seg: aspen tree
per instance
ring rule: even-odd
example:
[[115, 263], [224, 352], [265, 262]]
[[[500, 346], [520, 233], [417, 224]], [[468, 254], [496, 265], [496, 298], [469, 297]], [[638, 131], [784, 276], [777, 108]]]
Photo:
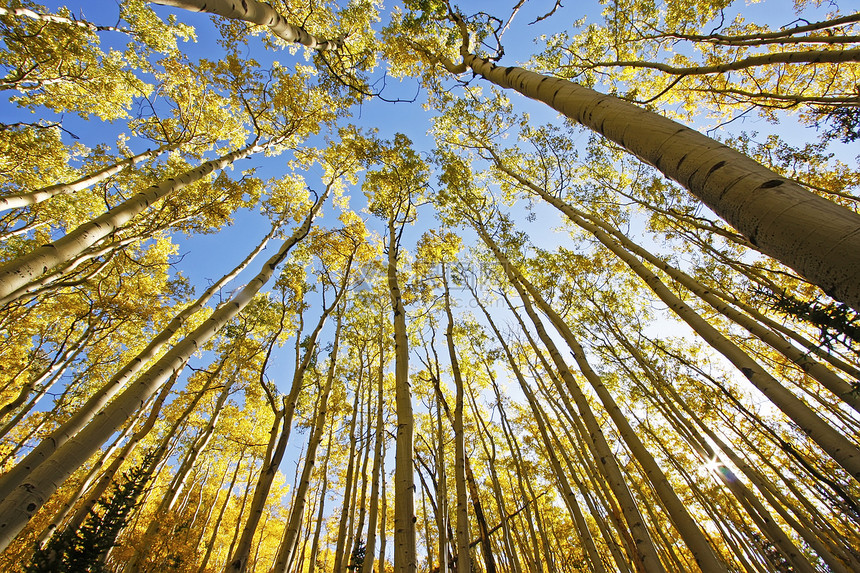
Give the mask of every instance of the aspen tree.
[[604, 136], [679, 183], [764, 252], [792, 268], [835, 298], [860, 310], [860, 215], [816, 195], [799, 185], [782, 177], [745, 156], [681, 124], [610, 95], [605, 95], [575, 83], [515, 67], [502, 67], [470, 51], [471, 32], [465, 19], [452, 8], [446, 16], [460, 35], [459, 55], [463, 59], [458, 65], [442, 53], [409, 39], [405, 42], [433, 65], [440, 64], [447, 72], [457, 75], [469, 71], [504, 89], [510, 89], [548, 105], [572, 120]]
[[[427, 185], [427, 168], [416, 152], [411, 150], [411, 140], [399, 133], [392, 142], [385, 144], [375, 143], [379, 151], [374, 151], [382, 165], [380, 170], [368, 172], [363, 187], [370, 196], [370, 212], [386, 221], [387, 280], [393, 316], [395, 351], [395, 399], [398, 429], [396, 442], [395, 485], [395, 573], [413, 573], [417, 567], [414, 503], [414, 482], [412, 457], [414, 425], [411, 391], [409, 385], [409, 343], [407, 334], [406, 315], [401, 292], [398, 264], [398, 256], [401, 251], [401, 242], [406, 224], [414, 221], [416, 205], [421, 202], [421, 195]], [[392, 154], [396, 148], [400, 153]]]
[[[613, 492], [618, 499], [630, 530], [635, 533], [636, 544], [632, 549], [646, 571], [665, 571], [657, 553], [656, 547], [646, 528], [636, 503], [629, 491], [620, 469], [609, 447], [593, 413], [584, 396], [578, 388], [568, 368], [564, 363], [559, 352], [539, 321], [527, 298], [522, 298], [526, 310], [533, 322], [541, 340], [549, 348], [552, 358], [574, 397], [581, 415], [589, 427], [589, 431], [602, 460]], [[510, 270], [507, 261], [500, 252], [496, 251], [496, 256], [501, 257], [500, 263], [514, 286], [519, 284]]]
[[60, 183], [25, 193], [11, 194], [0, 197], [0, 211], [23, 207], [36, 204], [61, 194], [73, 193], [94, 185], [109, 178], [123, 170], [176, 148], [178, 144], [164, 144], [155, 149], [148, 150], [117, 162], [69, 183]]
[[194, 351], [218, 332], [228, 321], [239, 313], [270, 278], [276, 268], [287, 256], [294, 245], [307, 235], [314, 217], [331, 189], [330, 184], [323, 195], [313, 204], [303, 222], [284, 243], [277, 253], [266, 262], [261, 272], [239, 293], [215, 311], [209, 319], [180, 341], [110, 404], [103, 409], [98, 417], [92, 421], [72, 439], [59, 448], [42, 464], [28, 476], [26, 487], [20, 486], [0, 503], [0, 546], [5, 548], [30, 519], [35, 512], [71, 473], [89, 457], [113, 431], [129, 417], [136, 404], [156, 392], [173, 371], [185, 362]]
[[277, 224], [272, 229], [254, 249], [233, 269], [207, 288], [195, 302], [187, 306], [174, 317], [163, 330], [150, 341], [144, 350], [127, 363], [71, 417], [51, 434], [49, 438], [44, 440], [10, 471], [0, 477], [0, 497], [8, 496], [26, 477], [28, 473], [34, 470], [68, 440], [81, 430], [108, 401], [126, 386], [133, 376], [158, 355], [161, 350], [180, 330], [193, 315], [205, 307], [209, 300], [251, 263], [265, 248], [268, 242], [277, 231]]
[[305, 509], [307, 494], [310, 486], [311, 474], [316, 458], [316, 451], [324, 436], [324, 424], [328, 414], [328, 401], [335, 376], [337, 365], [337, 356], [343, 319], [342, 312], [338, 312], [330, 359], [329, 369], [318, 398], [317, 412], [309, 436], [308, 446], [305, 452], [305, 461], [296, 491], [293, 496], [293, 504], [288, 523], [283, 536], [277, 558], [274, 567], [275, 571], [284, 571], [293, 556], [300, 526]]
[[554, 452], [554, 446], [548, 434], [547, 425], [528, 383], [523, 377], [509, 348], [483, 304], [475, 297], [476, 302], [484, 314], [503, 350], [522, 390], [525, 394], [534, 415], [549, 458], [555, 471], [564, 500], [574, 518], [575, 523], [594, 571], [605, 573], [606, 569], [595, 544], [573, 492], [567, 480], [566, 473], [561, 466], [557, 457]]
[[335, 40], [322, 40], [309, 33], [301, 27], [290, 23], [267, 2], [255, 0], [245, 0], [240, 4], [227, 0], [150, 0], [156, 4], [180, 8], [197, 12], [207, 12], [231, 19], [240, 20], [266, 27], [275, 35], [285, 41], [292, 43], [298, 43], [318, 51], [337, 50], [340, 41]]
[[[721, 301], [713, 292], [689, 275], [660, 259], [635, 243], [594, 214], [586, 213], [550, 194], [545, 190], [503, 164], [500, 157], [492, 149], [488, 148], [497, 167], [532, 192], [536, 194], [566, 215], [572, 222], [591, 233], [607, 247], [628, 263], [650, 285], [659, 279], [633, 260], [629, 253], [634, 253], [665, 272], [716, 309], [749, 331], [796, 363], [803, 370], [856, 410], [860, 411], [860, 399], [854, 394], [850, 385], [794, 346], [765, 327], [758, 321], [750, 318]], [[756, 318], [762, 313], [755, 312]], [[621, 246], [615, 246], [616, 240]]]
[[65, 262], [72, 259], [100, 240], [108, 236], [158, 200], [189, 185], [230, 164], [267, 148], [272, 142], [261, 144], [255, 142], [248, 146], [204, 163], [180, 175], [142, 191], [93, 220], [78, 227], [61, 238], [0, 266], [0, 298], [5, 297], [36, 278]]
[[[323, 302], [324, 307], [314, 328], [303, 342], [298, 335], [295, 341], [295, 366], [289, 393], [277, 397], [264, 380], [265, 372], [274, 345], [285, 326], [286, 306], [282, 307], [280, 330], [271, 340], [260, 373], [259, 381], [270, 407], [275, 415], [260, 475], [255, 487], [249, 510], [249, 515], [235, 550], [230, 556], [225, 571], [239, 573], [246, 570], [254, 536], [261, 518], [271, 486], [285, 454], [292, 429], [293, 419], [306, 374], [316, 356], [318, 338], [331, 314], [341, 302], [347, 292], [350, 279], [350, 272], [358, 247], [356, 234], [361, 231], [343, 231], [347, 242], [351, 244], [353, 250], [338, 254], [336, 242], [323, 243], [322, 248], [328, 247], [333, 252], [330, 257], [345, 256], [341, 278], [336, 285], [333, 279], [324, 282]], [[332, 303], [325, 302], [325, 290], [330, 283], [334, 290]], [[328, 266], [337, 266], [337, 264], [324, 263]]]
[[375, 377], [377, 382], [376, 387], [376, 413], [374, 425], [374, 454], [371, 472], [371, 483], [370, 504], [368, 516], [368, 530], [365, 548], [365, 560], [362, 566], [361, 573], [372, 573], [377, 535], [376, 533], [379, 511], [379, 491], [380, 471], [382, 471], [382, 449], [385, 438], [384, 421], [384, 390], [385, 346], [383, 338], [383, 325], [380, 320], [379, 332], [377, 339], [379, 362], [376, 368]]

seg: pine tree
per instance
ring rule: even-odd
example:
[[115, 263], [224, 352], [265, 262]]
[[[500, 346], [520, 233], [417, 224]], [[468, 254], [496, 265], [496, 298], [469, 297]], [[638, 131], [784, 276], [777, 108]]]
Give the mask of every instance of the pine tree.
[[113, 481], [111, 491], [98, 500], [87, 516], [84, 522], [78, 529], [70, 530], [66, 529], [53, 536], [46, 546], [38, 549], [26, 569], [26, 573], [105, 573], [110, 570], [105, 565], [104, 561], [108, 553], [116, 544], [118, 536], [127, 523], [132, 511], [139, 503], [141, 494], [147, 486], [151, 476], [147, 473], [146, 469], [151, 457], [149, 453], [140, 464], [122, 474], [122, 479]]

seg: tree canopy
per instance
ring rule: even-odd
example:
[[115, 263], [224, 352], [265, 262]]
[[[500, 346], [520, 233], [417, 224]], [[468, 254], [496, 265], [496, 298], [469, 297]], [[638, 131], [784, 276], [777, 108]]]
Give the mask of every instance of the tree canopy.
[[570, 7], [554, 0], [495, 3], [430, 0], [375, 1], [133, 0], [83, 6], [8, 0], [0, 8], [0, 90], [5, 91], [0, 141], [0, 568], [9, 571], [214, 571], [509, 572], [851, 572], [860, 568], [860, 174], [854, 146], [860, 135], [860, 14], [836, 3], [608, 0]]

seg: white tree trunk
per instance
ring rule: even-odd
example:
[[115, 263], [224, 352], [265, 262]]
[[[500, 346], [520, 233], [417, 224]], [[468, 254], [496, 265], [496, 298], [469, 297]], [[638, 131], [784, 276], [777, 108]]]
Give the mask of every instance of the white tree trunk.
[[0, 503], [0, 550], [5, 549], [35, 513], [78, 467], [84, 463], [132, 414], [144, 402], [165, 382], [176, 369], [183, 367], [188, 358], [214, 336], [247, 305], [272, 276], [277, 266], [286, 258], [293, 246], [309, 232], [312, 221], [330, 191], [331, 185], [313, 206], [303, 222], [284, 243], [277, 253], [266, 262], [261, 271], [233, 299], [222, 305], [202, 324], [173, 347], [120, 395], [103, 409], [91, 422], [72, 439], [68, 441], [30, 475], [26, 481]]
[[176, 148], [176, 144], [166, 144], [155, 149], [144, 152], [117, 162], [93, 173], [82, 177], [72, 182], [56, 184], [29, 192], [6, 195], [0, 198], [0, 212], [14, 208], [18, 208], [39, 203], [57, 195], [76, 192], [96, 184], [135, 164], [157, 156], [165, 151]]
[[226, 18], [240, 20], [267, 27], [278, 37], [288, 42], [298, 43], [319, 51], [334, 50], [339, 46], [337, 41], [321, 40], [310, 34], [302, 28], [289, 23], [267, 2], [262, 2], [254, 0], [243, 0], [239, 2], [228, 0], [151, 0], [154, 4], [176, 7], [194, 11], [212, 13]]
[[125, 365], [81, 407], [77, 408], [71, 417], [28, 453], [24, 459], [0, 478], [0, 499], [7, 497], [33, 471], [67, 441], [76, 435], [111, 398], [119, 392], [137, 372], [156, 356], [164, 346], [184, 325], [189, 318], [203, 308], [208, 302], [210, 298], [248, 266], [265, 247], [278, 228], [274, 227], [245, 259], [231, 271], [213, 284], [193, 303], [178, 313], [162, 331], [151, 340], [147, 347]]
[[71, 260], [101, 239], [108, 236], [155, 202], [172, 192], [178, 191], [211, 173], [265, 148], [253, 144], [249, 146], [205, 163], [178, 176], [167, 180], [138, 193], [122, 203], [98, 217], [81, 225], [58, 240], [38, 248], [32, 252], [12, 260], [0, 267], [0, 298], [4, 298], [11, 293], [60, 264]]
[[743, 327], [790, 360], [857, 411], [860, 412], [860, 398], [853, 393], [851, 385], [813, 358], [756, 320], [728, 305], [703, 284], [684, 272], [670, 265], [635, 243], [596, 215], [585, 213], [547, 192], [502, 164], [494, 153], [495, 164], [503, 171], [536, 193], [567, 216], [574, 223], [592, 234], [601, 242], [625, 261], [631, 260], [628, 254], [614, 246], [616, 240], [625, 248], [662, 270], [725, 316]]
[[396, 234], [393, 220], [389, 220], [388, 269], [388, 283], [393, 313], [395, 352], [395, 396], [397, 423], [395, 462], [394, 555], [394, 565], [395, 573], [415, 573], [417, 565], [414, 505], [413, 437], [414, 427], [411, 392], [409, 384], [408, 341], [405, 317], [405, 311], [401, 297], [397, 272], [397, 255]]
[[669, 119], [609, 95], [602, 94], [569, 81], [550, 77], [515, 67], [503, 68], [470, 54], [464, 54], [464, 63], [477, 74], [500, 87], [512, 89], [530, 98], [543, 102], [573, 120], [603, 135], [681, 184], [761, 250], [797, 271], [831, 296], [860, 310], [860, 215], [812, 193], [798, 184], [780, 176], [746, 156], [698, 132]]
[[330, 353], [330, 364], [323, 389], [319, 399], [319, 406], [314, 426], [311, 430], [303, 468], [300, 480], [293, 498], [293, 504], [288, 523], [283, 536], [274, 569], [275, 572], [286, 571], [287, 565], [292, 559], [301, 524], [305, 509], [307, 495], [316, 458], [316, 452], [325, 434], [324, 425], [328, 411], [328, 400], [334, 380], [342, 319], [342, 315], [338, 314], [332, 349]]

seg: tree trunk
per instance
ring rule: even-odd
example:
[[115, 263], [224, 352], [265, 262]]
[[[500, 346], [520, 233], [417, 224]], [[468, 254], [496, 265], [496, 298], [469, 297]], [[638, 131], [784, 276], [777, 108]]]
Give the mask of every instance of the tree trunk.
[[273, 34], [288, 42], [298, 43], [319, 51], [335, 50], [340, 46], [338, 41], [321, 40], [310, 34], [302, 28], [289, 23], [269, 3], [255, 0], [242, 0], [242, 2], [235, 2], [228, 0], [149, 0], [153, 3], [181, 8], [197, 12], [206, 12], [214, 14], [230, 19], [241, 20], [269, 28]]
[[463, 61], [474, 73], [503, 88], [512, 89], [530, 98], [543, 102], [567, 117], [603, 135], [681, 184], [760, 249], [798, 272], [830, 295], [860, 311], [860, 215], [818, 196], [739, 153], [690, 128], [612, 96], [602, 94], [569, 81], [550, 77], [515, 67], [498, 67], [487, 60], [468, 53], [463, 47]]
[[379, 488], [380, 472], [382, 468], [382, 448], [385, 437], [384, 420], [384, 379], [385, 357], [384, 346], [381, 332], [379, 342], [379, 363], [377, 371], [377, 397], [375, 431], [374, 460], [373, 458], [370, 504], [368, 516], [368, 531], [365, 549], [365, 559], [360, 573], [372, 573], [373, 569], [376, 540], [376, 530], [378, 521], [379, 505]]
[[470, 533], [468, 511], [468, 492], [466, 484], [465, 460], [464, 411], [464, 385], [460, 371], [453, 339], [453, 318], [450, 307], [450, 295], [444, 262], [442, 268], [442, 278], [444, 286], [444, 294], [445, 310], [448, 320], [446, 328], [446, 339], [449, 356], [456, 389], [456, 394], [453, 425], [455, 440], [455, 476], [457, 507], [456, 523], [457, 555], [457, 568], [458, 572], [468, 573], [472, 571], [470, 548]]
[[79, 432], [114, 395], [121, 390], [134, 375], [158, 354], [158, 353], [185, 324], [190, 317], [203, 308], [213, 295], [245, 269], [264, 248], [277, 229], [274, 225], [272, 230], [242, 262], [210, 287], [193, 303], [185, 308], [174, 317], [162, 331], [151, 340], [144, 350], [122, 367], [107, 383], [88, 399], [86, 403], [77, 409], [70, 418], [56, 429], [12, 469], [0, 478], [0, 500], [6, 497], [34, 470], [60, 447]]
[[412, 407], [412, 398], [409, 383], [409, 352], [404, 307], [402, 301], [397, 273], [397, 256], [399, 249], [393, 218], [388, 221], [388, 262], [387, 273], [389, 290], [393, 313], [395, 352], [395, 396], [397, 423], [395, 465], [395, 497], [394, 524], [395, 534], [394, 567], [395, 573], [415, 573], [417, 565], [414, 506], [413, 439], [414, 425]]
[[155, 202], [173, 192], [178, 191], [212, 173], [265, 148], [254, 143], [246, 147], [204, 163], [176, 177], [167, 180], [138, 193], [95, 219], [81, 225], [61, 238], [42, 246], [27, 254], [16, 258], [0, 266], [0, 300], [55, 267], [74, 258], [96, 242], [111, 234]]
[[214, 336], [247, 305], [271, 277], [277, 267], [287, 256], [294, 245], [307, 235], [314, 217], [331, 189], [330, 184], [310, 210], [303, 222], [284, 243], [277, 253], [265, 263], [262, 270], [232, 299], [215, 310], [207, 320], [174, 346], [120, 395], [103, 409], [88, 425], [68, 441], [27, 477], [27, 483], [19, 486], [0, 503], [0, 551], [5, 548], [35, 513], [77, 467], [83, 464], [119, 426], [123, 424], [137, 407], [159, 389], [172, 373], [181, 368], [193, 353]]
[[790, 360], [857, 411], [860, 411], [860, 399], [849, 384], [805, 353], [757, 321], [726, 304], [691, 276], [663, 261], [635, 243], [595, 215], [587, 214], [562, 201], [503, 165], [498, 158], [494, 157], [497, 166], [562, 212], [574, 223], [592, 234], [605, 246], [620, 258], [649, 285], [659, 297], [675, 311], [674, 300], [665, 300], [653, 285], [659, 279], [632, 256], [631, 251], [662, 270], [725, 316], [743, 327]]
[[10, 209], [22, 207], [39, 203], [57, 195], [71, 193], [84, 189], [102, 181], [131, 166], [151, 158], [156, 157], [162, 153], [176, 148], [179, 144], [165, 144], [157, 148], [129, 157], [69, 183], [56, 184], [29, 192], [6, 195], [0, 198], [0, 212]]
[[342, 321], [342, 314], [338, 313], [336, 326], [330, 358], [329, 370], [320, 396], [315, 423], [310, 432], [308, 446], [306, 451], [304, 465], [298, 486], [293, 497], [293, 506], [284, 533], [274, 568], [276, 572], [286, 571], [287, 566], [293, 555], [295, 546], [305, 509], [307, 493], [310, 487], [311, 475], [316, 458], [316, 451], [324, 436], [324, 425], [328, 412], [328, 400], [335, 376], [337, 357]]

